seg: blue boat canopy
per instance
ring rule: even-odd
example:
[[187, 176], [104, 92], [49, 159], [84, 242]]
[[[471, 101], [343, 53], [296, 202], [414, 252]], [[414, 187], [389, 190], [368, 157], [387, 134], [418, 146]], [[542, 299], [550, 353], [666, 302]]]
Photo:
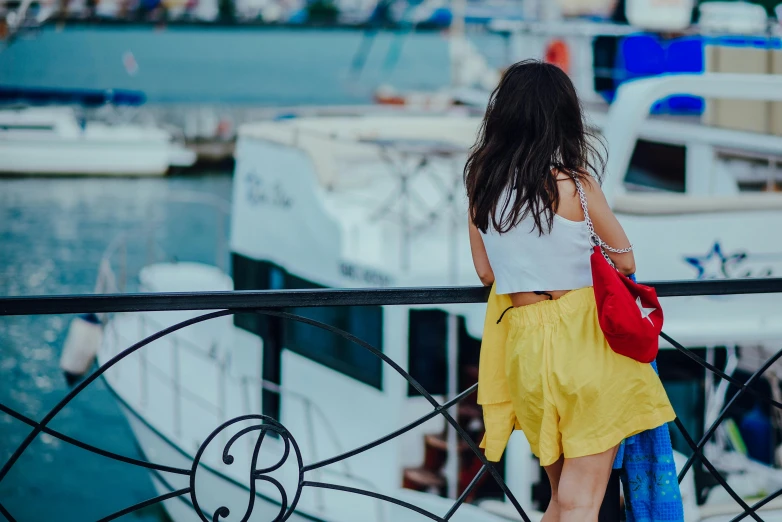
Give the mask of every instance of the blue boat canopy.
[[37, 105], [54, 104], [76, 104], [89, 107], [95, 107], [109, 104], [135, 106], [141, 105], [147, 100], [143, 92], [117, 89], [71, 89], [37, 88], [6, 86], [0, 85], [0, 103], [24, 103]]

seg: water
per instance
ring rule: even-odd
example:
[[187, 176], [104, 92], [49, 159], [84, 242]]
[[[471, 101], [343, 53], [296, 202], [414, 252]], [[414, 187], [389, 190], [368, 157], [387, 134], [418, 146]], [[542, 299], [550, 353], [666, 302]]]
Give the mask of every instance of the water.
[[[128, 244], [129, 274], [145, 262], [146, 230], [151, 215], [164, 221], [154, 236], [171, 251], [190, 259], [213, 263], [216, 233], [214, 217], [192, 205], [164, 203], [168, 196], [190, 190], [230, 198], [231, 175], [216, 174], [192, 177], [146, 179], [75, 178], [71, 179], [0, 179], [0, 295], [92, 293], [101, 254], [117, 233], [133, 232], [133, 240]], [[19, 522], [55, 520], [62, 522], [94, 520], [156, 495], [145, 471], [80, 450], [44, 434], [31, 445], [0, 485], [0, 500]], [[58, 357], [71, 317], [67, 316], [0, 317], [0, 402], [34, 419], [41, 419], [69, 390], [58, 368]], [[79, 439], [114, 452], [140, 458], [129, 428], [117, 405], [101, 381], [96, 381], [56, 417], [51, 427]], [[30, 428], [0, 413], [0, 462], [5, 462]], [[144, 522], [161, 521], [164, 515], [160, 509], [149, 509], [131, 518]]]
[[[365, 33], [355, 30], [330, 30], [175, 28], [160, 30], [149, 27], [137, 28], [66, 27], [63, 31], [48, 27], [33, 39], [22, 39], [0, 54], [0, 84], [34, 87], [87, 88], [124, 88], [144, 91], [151, 103], [185, 102], [200, 103], [286, 105], [309, 104], [347, 104], [368, 102], [379, 84], [390, 84], [401, 89], [436, 89], [451, 81], [447, 39], [438, 33], [380, 34], [375, 39], [360, 75], [352, 75], [352, 65]], [[478, 34], [469, 36], [493, 65], [499, 66], [505, 59], [504, 39], [496, 35]], [[138, 67], [136, 72], [127, 67], [127, 56], [132, 56]]]

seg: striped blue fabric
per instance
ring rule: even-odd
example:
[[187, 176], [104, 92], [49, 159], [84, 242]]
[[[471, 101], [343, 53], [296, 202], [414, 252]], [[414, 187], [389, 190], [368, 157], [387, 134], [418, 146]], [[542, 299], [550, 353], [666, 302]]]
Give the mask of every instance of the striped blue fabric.
[[[663, 425], [657, 428], [643, 432], [627, 439], [621, 443], [613, 468], [619, 469], [624, 493], [627, 522], [684, 522], [684, 514], [668, 425]], [[651, 364], [657, 372], [656, 361]]]

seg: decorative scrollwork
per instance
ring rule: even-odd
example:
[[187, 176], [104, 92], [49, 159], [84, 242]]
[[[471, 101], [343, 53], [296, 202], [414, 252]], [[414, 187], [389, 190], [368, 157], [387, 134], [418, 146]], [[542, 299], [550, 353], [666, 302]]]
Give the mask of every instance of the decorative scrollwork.
[[[219, 434], [229, 429], [235, 424], [255, 421], [260, 423], [242, 428], [229, 438], [222, 451], [222, 462], [226, 465], [232, 465], [235, 459], [231, 452], [234, 443], [250, 433], [258, 432], [253, 448], [250, 465], [248, 506], [239, 522], [247, 522], [252, 514], [256, 499], [256, 482], [263, 481], [271, 484], [278, 490], [280, 497], [280, 510], [272, 522], [282, 522], [288, 519], [293, 513], [300, 497], [303, 483], [303, 465], [301, 453], [295, 440], [287, 429], [277, 421], [264, 415], [250, 414], [231, 419], [222, 424], [209, 435], [200, 447], [193, 461], [190, 476], [190, 495], [195, 510], [202, 522], [217, 522], [230, 516], [231, 510], [226, 506], [221, 506], [214, 511], [210, 520], [197, 498], [196, 480], [198, 475], [199, 465], [208, 446]], [[280, 481], [269, 475], [286, 465], [292, 449], [295, 454], [298, 474], [297, 489], [289, 506], [289, 497]], [[268, 433], [277, 434], [282, 442], [283, 450], [281, 457], [273, 465], [259, 468], [258, 463], [263, 443]]]

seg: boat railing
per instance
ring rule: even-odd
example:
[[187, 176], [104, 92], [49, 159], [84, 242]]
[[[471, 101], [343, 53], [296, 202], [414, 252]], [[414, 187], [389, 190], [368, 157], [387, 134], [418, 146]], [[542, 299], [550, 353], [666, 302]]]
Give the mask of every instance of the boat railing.
[[[312, 428], [316, 419], [322, 423], [323, 433], [339, 452], [344, 452], [335, 429], [328, 417], [318, 405], [305, 395], [264, 379], [244, 375], [239, 377], [241, 387], [245, 390], [251, 385], [271, 392], [283, 397], [297, 400], [302, 402], [307, 413], [307, 421], [308, 429]], [[230, 378], [227, 359], [216, 361], [216, 355], [204, 352], [204, 347], [174, 332], [169, 336], [172, 340], [172, 344], [175, 360], [179, 359], [178, 354], [180, 350], [208, 362], [217, 362], [220, 369], [220, 378], [223, 388]], [[167, 328], [167, 326], [144, 313], [139, 316], [141, 323], [141, 339]], [[224, 405], [216, 404], [193, 393], [196, 399], [208, 405], [210, 409], [218, 414], [222, 422], [228, 420], [225, 416], [226, 409]], [[174, 385], [177, 389], [181, 389], [181, 364], [175, 364], [173, 368]], [[349, 462], [343, 462], [345, 476], [353, 476]], [[248, 411], [253, 407], [246, 400], [249, 395], [243, 392], [242, 396], [245, 401], [243, 409]], [[174, 416], [181, 417], [181, 404], [176, 404]], [[313, 444], [311, 448], [313, 458], [317, 459], [317, 447]], [[157, 369], [167, 380], [173, 376], [167, 374], [161, 369]], [[116, 330], [116, 323], [109, 323], [108, 326]], [[143, 358], [146, 351], [140, 351]], [[220, 395], [224, 397], [226, 394], [224, 390]], [[116, 344], [117, 348], [122, 345]]]
[[[166, 370], [147, 358], [147, 350], [142, 350], [138, 353], [140, 362], [139, 367], [140, 413], [144, 415], [149, 407], [150, 387], [150, 377], [156, 379], [157, 384], [171, 388], [175, 397], [172, 403], [173, 435], [174, 440], [181, 440], [183, 423], [182, 414], [183, 406], [188, 403], [215, 416], [221, 422], [226, 422], [228, 409], [225, 399], [228, 395], [227, 387], [230, 380], [235, 378], [229, 373], [229, 359], [220, 357], [206, 348], [176, 332], [169, 335], [171, 352], [170, 371]], [[304, 412], [307, 446], [312, 461], [320, 461], [316, 433], [327, 438], [332, 447], [340, 454], [345, 452], [333, 423], [318, 404], [305, 395], [272, 382], [252, 376], [243, 375], [238, 378], [243, 403], [239, 409], [243, 412], [253, 412], [253, 406], [250, 402], [250, 392], [264, 390], [277, 394], [281, 400], [294, 400], [300, 402]], [[199, 359], [218, 368], [219, 404], [183, 385], [182, 380], [183, 371], [182, 352]], [[341, 470], [317, 470], [313, 473], [336, 475], [362, 484], [371, 491], [378, 491], [378, 487], [370, 481], [354, 473], [349, 461], [341, 461]], [[144, 338], [168, 327], [146, 313], [141, 313], [137, 318], [139, 322], [139, 338]], [[118, 356], [124, 343], [132, 344], [120, 331], [116, 321], [107, 321], [105, 329], [112, 338], [113, 356]], [[376, 501], [379, 522], [384, 522], [386, 518], [380, 499]], [[319, 504], [323, 505], [323, 490], [316, 490]]]
[[[71, 390], [39, 421], [5, 403], [0, 403], [0, 411], [32, 429], [0, 467], [0, 484], [4, 481], [27, 449], [42, 433], [105, 457], [162, 473], [174, 473], [190, 477], [190, 486], [154, 497], [108, 515], [101, 520], [112, 520], [146, 507], [177, 497], [192, 505], [198, 518], [205, 522], [227, 517], [228, 509], [219, 507], [212, 518], [198, 502], [200, 490], [194, 476], [203, 464], [201, 457], [209, 444], [233, 436], [223, 450], [225, 465], [233, 464], [233, 458], [226, 458], [232, 441], [257, 431], [256, 448], [250, 463], [251, 480], [276, 483], [269, 473], [279, 467], [259, 469], [258, 455], [264, 436], [275, 434], [287, 449], [279, 465], [289, 458], [298, 471], [295, 491], [287, 492], [279, 485], [281, 510], [275, 521], [287, 520], [296, 510], [302, 491], [333, 490], [362, 495], [412, 511], [438, 522], [448, 522], [487, 474], [494, 479], [520, 519], [529, 522], [530, 518], [503, 480], [498, 467], [487, 460], [472, 438], [451, 413], [451, 409], [477, 390], [476, 384], [440, 402], [398, 364], [376, 347], [337, 327], [285, 311], [291, 308], [333, 306], [447, 305], [457, 303], [483, 303], [488, 298], [488, 289], [483, 287], [399, 288], [200, 292], [189, 293], [105, 294], [14, 297], [0, 297], [0, 316], [21, 316], [90, 313], [100, 315], [128, 312], [201, 311], [206, 312], [168, 326], [150, 322], [141, 339], [104, 361]], [[301, 323], [332, 333], [368, 351], [408, 382], [431, 406], [430, 412], [382, 437], [324, 459], [319, 455], [303, 454], [311, 449], [299, 446], [294, 436], [279, 420], [255, 412], [220, 422], [201, 444], [189, 468], [180, 468], [125, 456], [88, 444], [57, 431], [51, 425], [56, 416], [83, 391], [108, 371], [134, 354], [150, 350], [149, 345], [199, 323], [219, 318], [249, 313]], [[331, 471], [335, 465], [403, 435], [440, 415], [482, 464], [477, 473], [444, 513], [436, 513], [407, 501], [384, 494], [369, 485], [364, 488], [338, 481], [330, 482], [315, 474], [318, 470]], [[753, 386], [782, 356], [782, 348], [767, 360], [744, 382], [729, 374], [730, 368], [722, 369], [663, 333], [661, 338], [690, 361], [736, 388], [736, 393], [716, 415], [699, 440], [695, 440], [679, 419], [674, 424], [689, 445], [691, 454], [679, 469], [679, 482], [685, 479], [695, 464], [706, 470], [736, 503], [733, 520], [763, 520], [758, 511], [782, 496], [782, 488], [759, 499], [748, 500], [741, 497], [709, 458], [705, 449], [729, 414], [730, 409], [741, 397], [750, 396], [764, 405], [782, 408], [778, 393], [767, 397]], [[651, 283], [661, 297], [703, 296], [782, 293], [782, 279], [741, 279]], [[613, 478], [607, 498], [608, 507], [601, 516], [602, 522], [614, 522], [620, 520], [618, 483]], [[0, 497], [0, 513], [10, 522], [16, 521], [10, 510], [11, 499]], [[183, 342], [175, 344], [182, 350], [196, 348]], [[265, 385], [284, 394], [284, 387]], [[313, 423], [318, 415], [313, 407]], [[189, 377], [179, 374], [176, 381]], [[250, 500], [248, 516], [254, 504]], [[246, 489], [252, 495], [255, 487]]]
[[[134, 249], [140, 245], [132, 242], [140, 237], [146, 242], [138, 250], [145, 253], [141, 262], [145, 267], [154, 263], [175, 259], [156, 235], [166, 222], [165, 217], [155, 218], [156, 212], [161, 206], [159, 200], [148, 204], [145, 214], [148, 218], [147, 222], [139, 231], [121, 233], [115, 236], [103, 252], [99, 265], [99, 270], [94, 292], [99, 293], [125, 292], [128, 288], [128, 276], [130, 268], [129, 247]], [[227, 229], [230, 217], [231, 207], [229, 201], [208, 193], [186, 190], [166, 195], [165, 204], [186, 204], [202, 206], [214, 212], [215, 233], [213, 249], [209, 250], [215, 252], [214, 266], [226, 272], [228, 255], [228, 242]]]

